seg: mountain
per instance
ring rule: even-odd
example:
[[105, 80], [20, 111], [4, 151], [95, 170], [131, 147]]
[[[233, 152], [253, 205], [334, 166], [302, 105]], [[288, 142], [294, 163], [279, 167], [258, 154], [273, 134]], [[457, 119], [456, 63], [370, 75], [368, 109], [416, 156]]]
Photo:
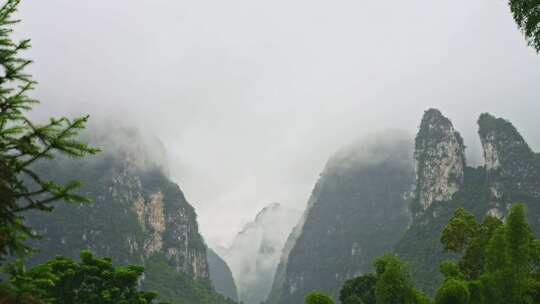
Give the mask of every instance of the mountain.
[[167, 177], [163, 146], [155, 138], [145, 136], [133, 128], [93, 128], [86, 133], [88, 141], [106, 151], [96, 156], [81, 160], [60, 158], [54, 162], [45, 163], [35, 169], [45, 176], [59, 182], [78, 179], [85, 184], [80, 193], [92, 199], [92, 203], [85, 205], [57, 204], [54, 212], [46, 214], [41, 212], [27, 214], [26, 218], [44, 237], [33, 244], [40, 252], [30, 257], [30, 264], [40, 263], [58, 254], [77, 259], [80, 249], [88, 249], [98, 255], [110, 257], [118, 264], [142, 264], [147, 267], [141, 288], [158, 291], [161, 297], [176, 303], [227, 303], [224, 298], [214, 293], [210, 279], [206, 245], [198, 229], [197, 217], [194, 208], [189, 204], [180, 188]]
[[207, 254], [210, 274], [210, 278], [215, 287], [215, 291], [225, 297], [237, 302], [238, 300], [237, 288], [234, 281], [231, 270], [224, 260], [213, 250], [208, 247]]
[[444, 253], [439, 240], [443, 228], [453, 214], [456, 208], [462, 207], [474, 213], [481, 221], [488, 213], [503, 219], [512, 203], [523, 202], [528, 208], [529, 221], [536, 235], [540, 236], [540, 157], [533, 152], [514, 126], [508, 121], [485, 113], [481, 115], [478, 121], [479, 129], [478, 133], [482, 144], [485, 165], [477, 167], [467, 166], [464, 154], [465, 148], [457, 131], [453, 127], [449, 119], [443, 116], [438, 110], [431, 109], [425, 112], [416, 140], [415, 162], [416, 166], [416, 189], [411, 206], [414, 216], [412, 224], [395, 249], [396, 253], [409, 263], [412, 271], [413, 278], [418, 286], [433, 294], [442, 279], [438, 267], [442, 260], [456, 257]]
[[254, 220], [246, 224], [242, 230], [237, 235], [229, 248], [221, 248], [220, 252], [231, 268], [236, 282], [238, 286], [239, 297], [242, 302], [246, 304], [258, 304], [265, 300], [271, 288], [275, 272], [279, 262], [280, 255], [286, 239], [292, 228], [300, 216], [300, 211], [288, 208], [278, 203], [273, 203], [260, 211], [256, 216]]
[[410, 192], [414, 183], [414, 173], [412, 159], [413, 144], [409, 136], [401, 131], [388, 131], [373, 136], [344, 149], [335, 154], [327, 163], [324, 170], [315, 186], [303, 215], [287, 240], [267, 303], [278, 304], [303, 303], [304, 295], [313, 290], [318, 290], [329, 293], [336, 299], [344, 281], [361, 273], [372, 271], [371, 264], [374, 258], [392, 250], [404, 233], [411, 218], [408, 208]]

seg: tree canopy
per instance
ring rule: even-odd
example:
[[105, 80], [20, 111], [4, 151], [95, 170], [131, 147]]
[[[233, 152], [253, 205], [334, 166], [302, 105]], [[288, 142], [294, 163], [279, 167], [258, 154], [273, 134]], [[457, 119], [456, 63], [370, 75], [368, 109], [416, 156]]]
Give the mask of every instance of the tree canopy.
[[346, 281], [340, 292], [340, 301], [344, 304], [415, 304], [428, 303], [427, 297], [420, 291], [414, 288], [409, 272], [408, 266], [397, 256], [392, 254], [388, 254], [376, 259], [374, 263], [375, 273], [368, 273], [356, 278]]
[[[445, 251], [458, 253], [461, 257], [455, 261], [444, 261], [440, 266], [440, 271], [444, 277], [444, 281], [438, 289], [433, 302], [437, 304], [495, 304], [512, 303], [517, 304], [540, 303], [540, 240], [535, 239], [527, 221], [525, 207], [521, 204], [515, 204], [508, 212], [505, 223], [499, 219], [488, 214], [480, 224], [472, 214], [462, 208], [456, 209], [453, 216], [444, 228], [441, 237], [441, 242]], [[432, 303], [429, 298], [413, 286], [407, 266], [395, 255], [388, 254], [375, 260], [374, 265], [375, 271], [347, 281], [341, 290], [340, 299], [343, 304], [363, 304]]]
[[96, 257], [88, 251], [82, 251], [80, 255], [80, 262], [59, 256], [43, 264], [38, 265], [26, 271], [21, 262], [12, 264], [6, 268], [10, 278], [3, 286], [4, 297], [16, 303], [39, 303], [48, 304], [67, 303], [90, 304], [147, 304], [156, 303], [157, 293], [139, 291], [139, 281], [145, 269], [140, 265], [113, 266], [111, 259]]
[[310, 293], [305, 297], [305, 304], [334, 304], [332, 298], [325, 294], [320, 292], [315, 291]]
[[440, 267], [446, 279], [437, 292], [436, 303], [536, 303], [540, 298], [540, 241], [534, 238], [526, 218], [525, 206], [521, 204], [516, 204], [510, 210], [504, 223], [498, 219], [487, 215], [482, 224], [478, 224], [475, 218], [463, 209], [458, 209], [444, 230], [441, 241], [446, 249], [457, 252], [463, 247], [464, 253], [457, 263], [447, 261]]

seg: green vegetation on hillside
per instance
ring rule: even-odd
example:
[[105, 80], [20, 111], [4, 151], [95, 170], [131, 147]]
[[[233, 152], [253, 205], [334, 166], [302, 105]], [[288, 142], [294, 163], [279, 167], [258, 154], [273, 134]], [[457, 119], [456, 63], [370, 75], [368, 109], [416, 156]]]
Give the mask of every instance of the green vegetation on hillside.
[[534, 237], [526, 218], [525, 205], [517, 204], [510, 209], [505, 223], [494, 217], [487, 215], [481, 224], [477, 222], [476, 217], [462, 208], [457, 209], [444, 228], [440, 240], [445, 251], [452, 252], [461, 255], [458, 259], [444, 261], [440, 265], [440, 271], [444, 278], [432, 301], [414, 287], [406, 265], [395, 255], [387, 255], [377, 259], [374, 264], [376, 271], [374, 275], [370, 273], [346, 282], [341, 291], [340, 299], [343, 304], [396, 304], [419, 303], [452, 304], [467, 304], [540, 303], [540, 241]]
[[138, 284], [144, 270], [143, 266], [136, 265], [120, 266], [114, 267], [110, 258], [97, 258], [88, 251], [82, 251], [80, 255], [80, 262], [67, 258], [59, 256], [43, 264], [38, 265], [26, 271], [21, 262], [11, 265], [7, 269], [10, 279], [2, 285], [3, 289], [6, 293], [0, 301], [2, 303], [38, 303], [49, 304], [66, 303], [89, 304], [147, 304], [156, 303], [157, 293], [139, 291]]
[[418, 304], [429, 303], [428, 298], [420, 291], [413, 287], [413, 283], [409, 273], [408, 266], [395, 255], [388, 254], [376, 259], [374, 263], [375, 273], [368, 273], [356, 278], [347, 281], [342, 288], [340, 294], [340, 301], [344, 304], [373, 304], [377, 303], [408, 304]]
[[479, 217], [487, 213], [489, 206], [489, 189], [486, 184], [486, 174], [484, 168], [475, 168], [465, 167], [464, 181], [462, 187], [453, 197], [451, 201], [447, 202], [434, 202], [432, 206], [423, 214], [418, 217], [413, 223], [396, 246], [395, 251], [402, 259], [410, 265], [411, 269], [411, 274], [416, 285], [429, 294], [434, 294], [437, 287], [442, 281], [443, 277], [437, 267], [443, 260], [458, 257], [454, 252], [444, 252], [442, 245], [439, 238], [446, 224], [451, 218], [453, 214], [452, 210], [459, 208], [464, 208], [472, 212]]
[[[540, 240], [535, 238], [527, 221], [524, 205], [518, 204], [513, 206], [509, 212], [505, 223], [488, 215], [480, 225], [474, 216], [462, 209], [458, 209], [444, 230], [441, 240], [446, 250], [463, 254], [457, 263], [446, 262], [440, 266], [445, 278], [442, 285], [437, 291], [436, 297], [437, 303], [451, 303], [446, 299], [457, 298], [457, 293], [461, 293], [462, 301], [453, 303], [488, 303], [492, 304], [503, 303], [538, 303], [540, 298]], [[463, 296], [469, 294], [468, 299]]]
[[147, 290], [154, 290], [159, 292], [159, 298], [170, 302], [174, 304], [234, 304], [235, 302], [211, 291], [211, 283], [206, 280], [194, 280], [182, 273], [177, 271], [165, 256], [161, 254], [153, 254], [146, 263], [145, 279], [142, 284], [142, 289]]
[[311, 290], [318, 290], [326, 292], [334, 299], [338, 298], [341, 285], [348, 279], [359, 273], [364, 273], [372, 270], [371, 260], [391, 250], [403, 235], [410, 221], [410, 216], [407, 210], [408, 200], [407, 195], [414, 181], [414, 170], [410, 158], [412, 154], [411, 140], [407, 135], [400, 132], [386, 132], [379, 136], [386, 136], [384, 140], [372, 141], [367, 139], [337, 153], [329, 160], [324, 171], [311, 194], [311, 206], [303, 225], [301, 234], [295, 242], [288, 256], [283, 285], [273, 289], [268, 303], [277, 304], [302, 303], [304, 295]]

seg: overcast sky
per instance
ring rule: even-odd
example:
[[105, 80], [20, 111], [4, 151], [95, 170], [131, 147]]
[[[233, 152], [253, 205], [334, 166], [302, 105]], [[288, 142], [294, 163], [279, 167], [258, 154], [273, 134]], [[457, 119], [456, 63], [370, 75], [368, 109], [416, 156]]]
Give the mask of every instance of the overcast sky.
[[399, 128], [415, 132], [425, 108], [438, 107], [453, 120], [471, 148], [470, 159], [478, 159], [478, 141], [476, 137], [476, 119], [481, 112], [488, 111], [510, 119], [535, 148], [540, 147], [540, 56], [528, 47], [513, 21], [506, 0], [414, 0], [406, 1], [354, 0], [190, 0], [24, 0], [21, 9], [22, 24], [18, 27], [18, 35], [32, 38], [34, 48], [28, 55], [36, 60], [31, 70], [40, 84], [36, 93], [43, 103], [37, 110], [37, 115], [69, 115], [87, 113], [97, 116], [115, 116], [155, 133], [167, 146], [173, 176], [197, 210], [203, 234], [211, 244], [224, 244], [265, 205], [275, 202], [302, 209], [327, 158], [340, 147], [365, 134], [388, 128]]

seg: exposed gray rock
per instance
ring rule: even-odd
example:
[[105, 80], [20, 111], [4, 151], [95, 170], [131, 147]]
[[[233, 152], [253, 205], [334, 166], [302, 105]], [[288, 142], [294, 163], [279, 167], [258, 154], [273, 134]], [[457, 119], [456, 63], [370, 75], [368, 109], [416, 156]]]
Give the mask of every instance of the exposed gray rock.
[[488, 182], [490, 189], [493, 208], [498, 209], [498, 213], [504, 214], [509, 204], [514, 202], [506, 201], [503, 194], [518, 191], [540, 198], [540, 171], [536, 155], [516, 129], [509, 121], [485, 113], [480, 116], [478, 121], [480, 138], [483, 148], [485, 165]]
[[465, 147], [462, 139], [460, 135], [454, 128], [450, 120], [445, 117], [437, 109], [430, 109], [424, 114], [415, 143], [415, 151], [414, 155], [415, 163], [416, 181], [417, 179], [415, 196], [417, 197], [416, 204], [412, 210], [415, 215], [420, 214], [430, 207], [436, 201], [442, 202], [450, 200], [455, 193], [459, 190], [463, 182], [465, 163]]

